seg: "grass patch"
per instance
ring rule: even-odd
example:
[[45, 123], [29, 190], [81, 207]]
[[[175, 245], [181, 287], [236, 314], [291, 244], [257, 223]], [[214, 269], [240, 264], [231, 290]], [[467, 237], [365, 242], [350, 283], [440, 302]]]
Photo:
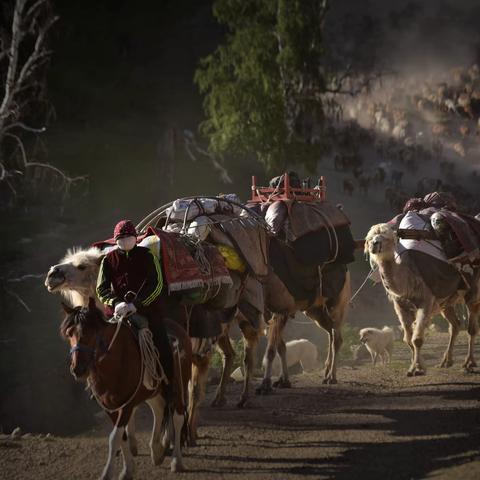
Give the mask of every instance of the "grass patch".
[[343, 342], [342, 346], [339, 352], [340, 359], [347, 360], [353, 360], [353, 352], [351, 346], [359, 344], [359, 329], [351, 326], [347, 324], [345, 324], [342, 330], [342, 334]]
[[[244, 348], [242, 338], [237, 340], [231, 341], [235, 354], [234, 358], [233, 369], [232, 371], [239, 367], [239, 366], [243, 365], [243, 360]], [[211, 366], [218, 369], [223, 369], [223, 356], [217, 348], [212, 356], [211, 361]]]

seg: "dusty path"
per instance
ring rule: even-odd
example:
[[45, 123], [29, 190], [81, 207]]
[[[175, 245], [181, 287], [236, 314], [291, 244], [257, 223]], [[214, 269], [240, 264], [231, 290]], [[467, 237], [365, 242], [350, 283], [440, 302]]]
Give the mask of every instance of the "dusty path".
[[[456, 355], [456, 365], [448, 370], [441, 370], [434, 367], [446, 342], [446, 334], [433, 334], [427, 339], [426, 360], [430, 368], [426, 377], [408, 378], [404, 376], [406, 355], [405, 347], [397, 347], [392, 366], [372, 368], [366, 363], [356, 367], [342, 367], [339, 371], [340, 385], [321, 386], [318, 372], [293, 377], [295, 389], [278, 391], [272, 397], [254, 397], [251, 407], [241, 410], [231, 407], [214, 410], [206, 406], [203, 410], [203, 425], [199, 447], [186, 450], [185, 461], [190, 471], [174, 478], [209, 479], [294, 479], [298, 478], [377, 479], [480, 479], [480, 373], [464, 374], [459, 366], [465, 351], [465, 333], [461, 334]], [[98, 429], [80, 437], [70, 438], [27, 436], [15, 441], [4, 435], [0, 439], [0, 479], [83, 479], [98, 478], [107, 453], [106, 425], [103, 420]], [[136, 459], [137, 479], [174, 477], [168, 470], [168, 457], [163, 466], [155, 468], [150, 465], [148, 446], [149, 411], [144, 408], [139, 414], [140, 455]], [[238, 384], [230, 388], [229, 399], [232, 406], [239, 391]]]

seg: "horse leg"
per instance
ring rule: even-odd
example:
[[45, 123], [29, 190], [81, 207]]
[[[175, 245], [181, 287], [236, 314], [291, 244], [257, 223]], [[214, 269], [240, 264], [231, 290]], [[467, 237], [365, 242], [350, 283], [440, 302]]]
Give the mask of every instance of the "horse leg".
[[185, 419], [184, 412], [178, 413], [176, 408], [173, 414], [174, 445], [171, 464], [170, 465], [171, 472], [180, 472], [185, 470], [185, 467], [183, 463], [181, 448], [182, 429], [184, 424]]
[[448, 345], [441, 362], [438, 366], [440, 368], [447, 368], [453, 366], [453, 350], [454, 344], [460, 330], [460, 324], [453, 306], [449, 306], [441, 311], [442, 316], [446, 319], [449, 324], [449, 332], [450, 336]]
[[239, 401], [236, 405], [241, 408], [245, 406], [249, 398], [254, 366], [255, 354], [261, 332], [260, 329], [256, 329], [247, 321], [242, 321], [238, 324], [241, 330], [244, 338], [244, 356], [243, 360], [244, 366], [244, 381], [243, 390]]
[[112, 479], [113, 469], [114, 469], [113, 460], [119, 449], [122, 449], [124, 467], [122, 471], [122, 475], [126, 475], [125, 479], [131, 478], [133, 474], [133, 460], [130, 451], [127, 447], [127, 439], [125, 426], [128, 422], [131, 411], [130, 409], [126, 410], [122, 410], [117, 413], [113, 413], [109, 415], [114, 425], [109, 437], [109, 448], [107, 460], [101, 476], [101, 480], [108, 480]]
[[128, 435], [125, 428], [121, 437], [121, 441], [120, 446], [122, 453], [124, 466], [119, 476], [119, 480], [132, 480], [134, 471], [134, 463], [129, 441], [128, 439]]
[[[147, 402], [152, 412], [154, 419], [151, 438], [149, 443], [151, 456], [152, 464], [157, 466], [162, 464], [165, 456], [166, 449], [168, 445], [168, 442], [162, 442], [162, 426], [166, 403], [164, 399], [160, 394], [147, 400]], [[166, 432], [168, 432], [168, 423], [165, 427]]]
[[407, 372], [407, 376], [412, 376], [414, 371], [414, 347], [412, 341], [413, 329], [413, 325], [415, 318], [413, 311], [404, 308], [394, 301], [394, 308], [398, 318], [402, 326], [404, 334], [403, 339], [404, 343], [408, 345], [411, 351], [411, 364]]
[[229, 335], [228, 330], [218, 339], [218, 347], [222, 353], [223, 361], [223, 365], [221, 378], [219, 386], [217, 388], [216, 394], [211, 404], [212, 407], [224, 406], [227, 402], [225, 394], [226, 385], [230, 378], [235, 357], [235, 352], [232, 346]]
[[284, 388], [291, 388], [291, 384], [289, 379], [287, 358], [286, 345], [284, 340], [280, 337], [278, 344], [277, 349], [281, 362], [282, 371], [277, 381], [273, 383], [273, 387]]
[[377, 366], [376, 365], [378, 354], [376, 351], [373, 354], [373, 367]]
[[281, 339], [282, 332], [288, 318], [288, 314], [285, 313], [281, 314], [275, 313], [272, 317], [268, 331], [268, 340], [266, 354], [266, 364], [262, 383], [256, 390], [256, 394], [269, 394], [273, 392], [271, 379], [272, 369], [272, 364], [277, 352], [278, 344]]
[[135, 418], [136, 408], [134, 408], [126, 429], [129, 444], [130, 450], [133, 456], [137, 456], [138, 454], [138, 445], [136, 437], [136, 425]]
[[193, 355], [192, 376], [189, 386], [189, 407], [190, 439], [190, 446], [196, 446], [199, 412], [199, 407], [205, 395], [205, 388], [210, 360], [210, 354], [202, 355], [198, 355]]
[[426, 374], [426, 368], [421, 353], [421, 348], [424, 342], [424, 333], [430, 321], [432, 313], [432, 304], [428, 304], [417, 309], [414, 325], [414, 328], [412, 337], [412, 341], [414, 348], [413, 375], [417, 376]]
[[468, 325], [467, 330], [469, 337], [468, 346], [468, 350], [466, 358], [463, 366], [466, 370], [470, 372], [473, 368], [477, 366], [474, 357], [474, 353], [475, 338], [479, 331], [479, 325], [480, 303], [476, 303], [478, 304], [468, 306]]

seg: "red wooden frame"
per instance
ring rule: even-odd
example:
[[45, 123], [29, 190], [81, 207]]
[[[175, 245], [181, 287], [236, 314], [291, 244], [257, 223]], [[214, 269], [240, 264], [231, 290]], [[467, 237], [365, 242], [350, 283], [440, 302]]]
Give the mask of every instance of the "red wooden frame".
[[262, 203], [280, 200], [294, 200], [306, 202], [318, 201], [322, 201], [326, 200], [326, 186], [325, 179], [322, 175], [319, 180], [319, 186], [316, 188], [295, 188], [290, 186], [289, 174], [285, 173], [280, 181], [283, 181], [283, 185], [276, 188], [266, 187], [258, 187], [256, 181], [256, 176], [252, 176], [252, 184], [251, 188], [252, 192], [252, 196], [250, 202], [255, 203]]

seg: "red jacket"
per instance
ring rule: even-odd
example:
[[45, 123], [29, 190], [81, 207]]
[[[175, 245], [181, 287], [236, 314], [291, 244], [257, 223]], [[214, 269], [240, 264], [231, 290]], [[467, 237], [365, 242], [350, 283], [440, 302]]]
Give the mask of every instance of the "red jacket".
[[125, 300], [125, 294], [130, 291], [136, 293], [136, 298], [133, 302], [139, 313], [146, 315], [160, 307], [160, 295], [163, 285], [163, 279], [159, 261], [148, 248], [136, 246], [131, 250], [127, 252], [120, 249], [116, 249], [108, 253], [102, 260], [97, 281], [97, 294], [101, 302], [106, 305], [107, 314], [112, 314], [116, 304]]

